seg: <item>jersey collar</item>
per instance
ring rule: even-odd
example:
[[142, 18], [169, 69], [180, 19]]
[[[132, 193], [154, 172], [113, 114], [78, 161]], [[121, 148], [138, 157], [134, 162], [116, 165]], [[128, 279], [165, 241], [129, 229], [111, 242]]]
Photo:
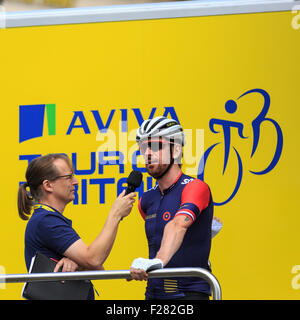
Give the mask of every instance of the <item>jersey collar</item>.
[[180, 173], [173, 183], [167, 188], [163, 190], [162, 194], [165, 195], [169, 192], [171, 191], [171, 190], [176, 184], [182, 175], [184, 173], [181, 171]]

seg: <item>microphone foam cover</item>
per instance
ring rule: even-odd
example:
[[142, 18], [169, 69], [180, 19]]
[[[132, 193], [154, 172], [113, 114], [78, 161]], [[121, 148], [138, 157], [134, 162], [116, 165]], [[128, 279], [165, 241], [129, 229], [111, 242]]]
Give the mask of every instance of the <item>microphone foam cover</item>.
[[134, 171], [131, 172], [127, 179], [127, 183], [128, 185], [132, 185], [137, 188], [139, 187], [142, 181], [142, 173], [139, 171], [134, 170]]

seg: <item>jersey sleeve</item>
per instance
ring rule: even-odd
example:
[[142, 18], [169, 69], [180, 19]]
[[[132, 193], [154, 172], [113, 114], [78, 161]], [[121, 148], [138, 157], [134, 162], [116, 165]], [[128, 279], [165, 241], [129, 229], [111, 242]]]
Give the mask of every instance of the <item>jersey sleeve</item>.
[[145, 220], [146, 214], [143, 209], [142, 206], [142, 198], [144, 197], [140, 197], [138, 204], [138, 208], [141, 215], [144, 220]]
[[192, 220], [194, 222], [201, 212], [208, 207], [210, 199], [210, 191], [208, 185], [199, 179], [195, 179], [186, 185], [182, 192], [181, 199], [181, 203], [179, 208], [175, 216], [180, 215], [184, 215], [189, 216]]
[[54, 215], [49, 214], [42, 218], [40, 222], [38, 228], [38, 235], [39, 241], [41, 241], [44, 246], [61, 255], [76, 241], [80, 239], [79, 235], [76, 232], [72, 227], [72, 226], [67, 223], [62, 219]]

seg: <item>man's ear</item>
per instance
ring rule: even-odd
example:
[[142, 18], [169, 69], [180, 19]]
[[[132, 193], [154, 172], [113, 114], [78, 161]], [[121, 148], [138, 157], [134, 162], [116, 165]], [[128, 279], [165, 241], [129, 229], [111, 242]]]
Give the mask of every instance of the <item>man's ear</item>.
[[44, 190], [48, 192], [52, 192], [53, 190], [52, 182], [48, 180], [44, 180], [42, 184], [43, 191]]
[[181, 145], [180, 145], [176, 143], [174, 143], [173, 152], [173, 157], [176, 163], [181, 163], [182, 153], [182, 149]]

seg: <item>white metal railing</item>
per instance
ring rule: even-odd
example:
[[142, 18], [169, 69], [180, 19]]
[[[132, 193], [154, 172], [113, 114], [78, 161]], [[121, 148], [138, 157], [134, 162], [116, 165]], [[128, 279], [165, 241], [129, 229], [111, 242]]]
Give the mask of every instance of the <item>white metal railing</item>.
[[298, 1], [288, 0], [220, 0], [214, 1], [208, 0], [206, 1], [201, 0], [197, 1], [179, 1], [155, 3], [129, 4], [110, 6], [60, 9], [40, 10], [36, 10], [21, 12], [8, 12], [5, 14], [6, 24], [6, 28], [15, 27], [70, 24], [122, 21], [175, 18], [233, 14], [285, 11], [292, 11]]
[[[14, 283], [25, 282], [48, 281], [77, 280], [89, 280], [112, 279], [131, 279], [130, 270], [113, 270], [109, 271], [84, 271], [72, 272], [42, 273], [20, 274], [4, 274], [0, 275], [0, 283]], [[199, 277], [207, 281], [211, 287], [214, 300], [221, 300], [221, 289], [218, 281], [214, 275], [205, 269], [201, 268], [168, 268], [164, 269], [160, 269], [152, 271], [148, 273], [148, 278], [185, 277]]]

